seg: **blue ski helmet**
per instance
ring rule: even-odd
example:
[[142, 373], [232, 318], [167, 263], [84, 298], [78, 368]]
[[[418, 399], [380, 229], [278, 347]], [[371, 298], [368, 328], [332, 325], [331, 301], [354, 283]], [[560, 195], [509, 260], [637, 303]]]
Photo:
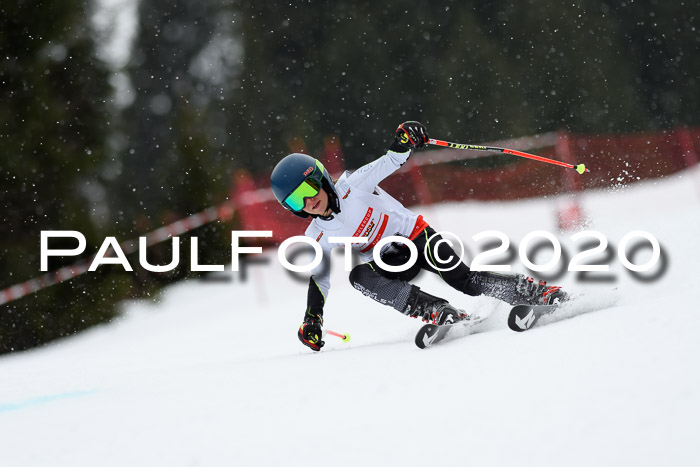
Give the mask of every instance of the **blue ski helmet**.
[[303, 211], [304, 199], [315, 196], [322, 187], [329, 196], [329, 206], [333, 212], [340, 213], [338, 197], [330, 175], [320, 161], [308, 155], [299, 153], [294, 153], [288, 155], [278, 162], [271, 174], [271, 188], [276, 199], [284, 208], [303, 219], [311, 215]]

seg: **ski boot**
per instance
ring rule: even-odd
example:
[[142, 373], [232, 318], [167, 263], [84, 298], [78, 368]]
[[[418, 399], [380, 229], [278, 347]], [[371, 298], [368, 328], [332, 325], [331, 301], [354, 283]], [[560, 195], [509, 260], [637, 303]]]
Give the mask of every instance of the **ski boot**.
[[516, 286], [516, 290], [518, 294], [518, 300], [520, 304], [535, 305], [553, 305], [561, 303], [568, 299], [568, 295], [559, 286], [547, 286], [546, 281], [542, 280], [536, 283], [533, 278], [518, 274], [518, 282]]
[[468, 315], [462, 310], [456, 309], [445, 300], [426, 293], [416, 286], [412, 286], [406, 305], [402, 313], [413, 318], [421, 318], [423, 322], [439, 325], [447, 324], [451, 324], [461, 320], [468, 319]]

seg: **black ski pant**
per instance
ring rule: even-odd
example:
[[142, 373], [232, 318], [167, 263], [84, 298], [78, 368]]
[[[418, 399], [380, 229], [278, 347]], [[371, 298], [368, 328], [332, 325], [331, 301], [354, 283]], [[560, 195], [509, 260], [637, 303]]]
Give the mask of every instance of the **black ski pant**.
[[[428, 225], [413, 241], [418, 253], [417, 261], [405, 271], [395, 272], [384, 270], [374, 261], [355, 266], [350, 274], [349, 279], [353, 287], [376, 301], [404, 312], [410, 292], [414, 286], [409, 283], [423, 269], [438, 275], [453, 288], [471, 296], [488, 295], [511, 303], [515, 302], [516, 286], [518, 280], [516, 275], [499, 274], [487, 272], [472, 272], [448, 243]], [[393, 267], [406, 264], [410, 258], [410, 250], [404, 245], [396, 244], [394, 248], [381, 256], [382, 262]]]

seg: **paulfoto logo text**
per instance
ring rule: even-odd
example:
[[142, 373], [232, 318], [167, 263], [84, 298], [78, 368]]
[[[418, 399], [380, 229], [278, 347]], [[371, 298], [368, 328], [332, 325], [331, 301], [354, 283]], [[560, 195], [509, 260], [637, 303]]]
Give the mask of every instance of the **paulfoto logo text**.
[[[543, 230], [536, 230], [525, 235], [520, 241], [517, 249], [519, 259], [527, 269], [540, 273], [562, 268], [562, 259], [568, 260], [567, 270], [574, 272], [608, 272], [611, 265], [601, 261], [593, 265], [584, 261], [597, 258], [607, 252], [606, 258], [611, 259], [608, 240], [603, 233], [593, 230], [581, 231], [570, 236], [571, 241], [584, 244], [584, 249], [573, 255], [563, 254], [562, 246], [556, 235]], [[621, 238], [617, 246], [617, 259], [627, 269], [634, 272], [645, 272], [654, 268], [662, 256], [661, 245], [651, 233], [639, 229], [628, 233]], [[323, 259], [324, 252], [318, 241], [304, 236], [293, 236], [283, 241], [278, 248], [277, 255], [279, 263], [286, 269], [293, 272], [309, 272], [319, 266]], [[382, 268], [391, 272], [405, 271], [415, 264], [419, 253], [414, 243], [406, 237], [388, 236], [381, 239], [372, 250], [373, 260]], [[49, 257], [75, 257], [84, 253], [87, 246], [86, 238], [81, 232], [72, 230], [41, 231], [40, 250], [41, 271], [48, 271]], [[428, 245], [433, 245], [432, 261], [436, 270], [445, 271], [452, 269], [465, 259], [466, 248], [460, 238], [453, 233], [444, 231], [433, 234], [440, 237], [434, 242], [430, 238], [421, 254], [428, 258]], [[505, 233], [495, 230], [488, 230], [473, 235], [472, 240], [478, 242], [488, 239], [495, 239], [501, 243], [497, 246], [487, 249], [474, 256], [468, 265], [472, 271], [508, 272], [512, 270], [511, 264], [491, 264], [486, 260], [497, 258], [511, 248], [511, 241]], [[116, 237], [106, 237], [91, 262], [88, 271], [92, 272], [102, 265], [121, 265], [126, 272], [134, 270]], [[231, 269], [238, 272], [241, 254], [262, 254], [262, 246], [240, 246], [240, 238], [271, 238], [273, 231], [237, 231], [231, 231]], [[149, 263], [146, 254], [148, 246], [146, 237], [139, 237], [139, 263], [145, 270], [158, 273], [171, 271], [180, 265], [180, 237], [174, 236], [172, 240], [172, 258], [169, 264], [155, 265]], [[344, 247], [344, 271], [352, 271], [352, 244], [366, 244], [368, 237], [330, 237], [327, 242]], [[384, 247], [391, 244], [398, 248], [407, 247], [411, 255], [405, 264], [396, 266], [387, 264], [382, 260], [380, 253]], [[218, 264], [199, 264], [198, 237], [190, 237], [190, 271], [224, 271], [226, 266]], [[307, 265], [292, 264], [288, 259], [286, 250], [297, 244], [307, 244], [314, 250], [314, 257]], [[552, 250], [550, 259], [543, 264], [537, 264], [530, 259], [531, 251], [544, 245]], [[629, 259], [629, 252], [647, 246], [651, 246], [651, 256], [645, 263], [637, 264]], [[77, 242], [77, 247], [69, 249], [50, 248], [49, 241], [53, 238], [74, 238]], [[460, 253], [458, 262], [453, 255], [445, 258], [439, 255], [439, 245], [444, 242]], [[110, 249], [115, 254], [109, 255]]]

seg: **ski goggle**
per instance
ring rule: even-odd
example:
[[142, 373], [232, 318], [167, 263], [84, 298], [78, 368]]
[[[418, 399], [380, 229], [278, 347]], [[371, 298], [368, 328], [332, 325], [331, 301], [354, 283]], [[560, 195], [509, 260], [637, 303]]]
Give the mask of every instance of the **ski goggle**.
[[306, 198], [313, 198], [318, 194], [321, 188], [321, 182], [312, 177], [308, 177], [295, 189], [284, 200], [283, 204], [293, 211], [301, 211], [304, 207]]

